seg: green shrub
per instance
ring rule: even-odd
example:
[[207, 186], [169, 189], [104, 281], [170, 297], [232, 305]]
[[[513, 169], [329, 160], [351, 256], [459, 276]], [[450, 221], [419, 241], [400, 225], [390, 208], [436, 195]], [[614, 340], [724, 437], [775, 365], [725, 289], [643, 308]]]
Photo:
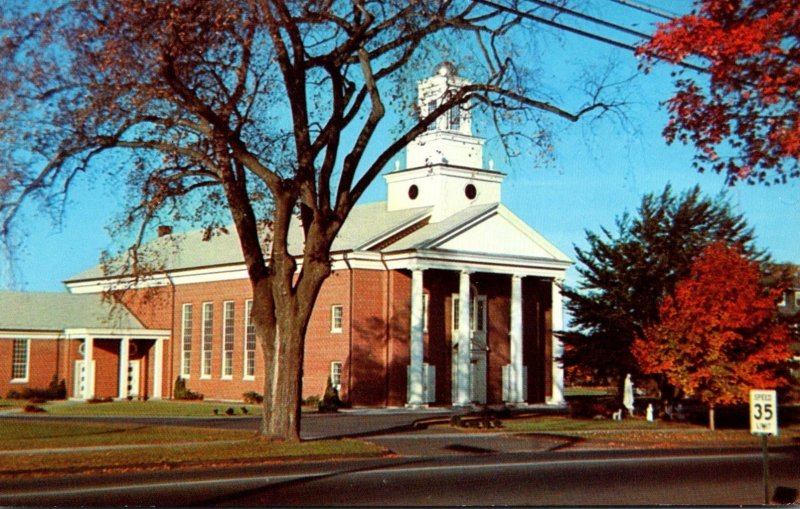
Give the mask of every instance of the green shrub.
[[173, 393], [173, 398], [177, 400], [201, 400], [205, 397], [202, 394], [193, 392], [186, 387], [186, 383], [184, 379], [179, 376], [175, 381]]
[[342, 402], [339, 398], [338, 391], [334, 388], [330, 377], [328, 377], [325, 392], [322, 400], [317, 407], [320, 412], [337, 412], [339, 408], [343, 406]]
[[109, 397], [96, 397], [96, 396], [86, 401], [89, 404], [94, 404], [109, 403], [113, 402], [113, 398]]
[[263, 396], [258, 393], [254, 391], [248, 391], [243, 394], [243, 399], [244, 403], [249, 404], [259, 404], [263, 403]]
[[569, 414], [571, 418], [586, 419], [591, 419], [599, 416], [606, 417], [610, 417], [617, 408], [617, 403], [614, 398], [606, 397], [591, 397], [585, 397], [573, 398], [568, 401], [569, 409]]
[[6, 394], [6, 399], [29, 400], [35, 400], [44, 402], [50, 400], [61, 400], [66, 399], [66, 387], [65, 380], [59, 381], [55, 374], [47, 388], [38, 388], [26, 387], [19, 390], [15, 389], [10, 389]]
[[303, 405], [305, 406], [314, 407], [318, 407], [321, 401], [321, 399], [319, 395], [312, 395], [307, 398], [303, 401]]

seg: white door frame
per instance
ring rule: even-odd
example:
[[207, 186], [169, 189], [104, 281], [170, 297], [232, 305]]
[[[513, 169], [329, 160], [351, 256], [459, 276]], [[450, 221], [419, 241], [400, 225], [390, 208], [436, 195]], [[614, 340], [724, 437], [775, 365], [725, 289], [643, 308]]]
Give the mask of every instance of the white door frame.
[[128, 389], [127, 393], [129, 398], [137, 399], [141, 396], [140, 392], [141, 374], [141, 359], [137, 359], [128, 361], [128, 372], [126, 380], [128, 385]]
[[89, 379], [85, 380], [84, 359], [79, 359], [74, 361], [74, 373], [73, 394], [72, 399], [80, 400], [84, 400], [85, 388], [85, 383], [89, 384], [91, 394], [94, 394], [95, 384], [96, 362], [93, 358], [92, 363], [92, 368], [89, 373]]
[[[487, 341], [487, 306], [488, 300], [486, 295], [473, 294], [471, 298], [472, 302], [470, 308], [471, 367], [471, 401], [481, 404], [485, 404], [487, 400], [487, 352], [488, 348]], [[451, 365], [451, 401], [456, 401], [458, 356], [457, 348], [453, 346]], [[451, 297], [451, 338], [457, 338], [456, 320], [458, 315], [458, 303], [459, 295], [455, 292]]]

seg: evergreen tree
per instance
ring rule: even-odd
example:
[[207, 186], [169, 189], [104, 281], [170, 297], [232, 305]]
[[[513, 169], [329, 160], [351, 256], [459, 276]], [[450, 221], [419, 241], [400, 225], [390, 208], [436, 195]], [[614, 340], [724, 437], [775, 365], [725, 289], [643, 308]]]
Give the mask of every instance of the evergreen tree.
[[689, 274], [692, 262], [708, 244], [717, 241], [743, 246], [743, 254], [749, 260], [766, 262], [766, 255], [753, 247], [753, 232], [742, 216], [734, 213], [724, 196], [716, 200], [703, 196], [697, 186], [676, 197], [671, 187], [667, 185], [662, 193], [645, 195], [635, 216], [627, 213], [616, 220], [616, 230], [602, 228], [600, 233], [586, 232], [589, 248], [575, 248], [581, 280], [576, 287], [563, 289], [567, 300], [566, 307], [571, 316], [570, 331], [559, 334], [565, 347], [562, 359], [569, 373], [579, 372], [595, 381], [614, 380], [618, 385], [628, 372], [637, 377], [642, 370], [631, 352], [632, 341], [643, 336], [644, 329], [658, 321], [659, 307], [665, 296], [672, 294], [677, 282]]

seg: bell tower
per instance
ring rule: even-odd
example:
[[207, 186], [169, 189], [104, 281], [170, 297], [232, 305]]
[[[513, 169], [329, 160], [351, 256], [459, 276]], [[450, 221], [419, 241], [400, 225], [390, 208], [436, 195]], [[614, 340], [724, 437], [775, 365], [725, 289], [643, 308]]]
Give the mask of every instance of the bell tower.
[[[398, 168], [385, 176], [388, 187], [388, 211], [422, 207], [433, 207], [432, 223], [441, 220], [469, 206], [500, 202], [500, 186], [504, 177], [502, 173], [495, 171], [491, 162], [488, 170], [483, 168], [483, 148], [484, 140], [472, 135], [472, 118], [470, 104], [466, 103], [452, 108], [427, 127], [427, 131], [420, 135], [406, 147], [406, 169], [402, 170]], [[418, 82], [418, 108], [422, 117], [435, 110], [451, 93], [471, 83], [458, 75], [455, 66], [449, 62], [443, 62], [436, 67], [432, 76]]]

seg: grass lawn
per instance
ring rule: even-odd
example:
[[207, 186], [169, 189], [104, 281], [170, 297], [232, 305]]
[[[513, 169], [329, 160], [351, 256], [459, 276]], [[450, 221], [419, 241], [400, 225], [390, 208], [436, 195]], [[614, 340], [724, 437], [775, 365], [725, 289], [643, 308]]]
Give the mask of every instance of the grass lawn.
[[[230, 408], [234, 411], [233, 417], [250, 416], [261, 416], [262, 407], [258, 405], [246, 405], [241, 403], [225, 402], [189, 401], [155, 400], [151, 401], [119, 401], [104, 403], [91, 403], [63, 401], [53, 402], [37, 405], [45, 410], [49, 415], [60, 416], [150, 416], [173, 417], [214, 417], [218, 415], [222, 418], [230, 417], [224, 413]], [[243, 409], [247, 410], [246, 414]]]
[[[303, 442], [298, 444], [261, 442], [255, 439], [252, 432], [240, 430], [224, 430], [169, 426], [116, 425], [38, 421], [5, 421], [0, 428], [0, 476], [11, 476], [137, 468], [166, 468], [184, 466], [301, 459], [378, 456], [386, 452], [376, 445], [356, 440], [330, 440]], [[87, 448], [105, 446], [125, 446], [116, 448], [97, 450]]]
[[[576, 419], [560, 416], [537, 416], [528, 418], [503, 420], [503, 430], [508, 432], [525, 433], [541, 433], [572, 437], [603, 447], [691, 447], [760, 446], [760, 437], [752, 435], [748, 429], [724, 429], [713, 431], [704, 426], [683, 423], [659, 421], [649, 422], [643, 419], [627, 419], [620, 421], [609, 420]], [[780, 429], [779, 436], [769, 438], [769, 445], [790, 445], [800, 443], [800, 425], [790, 425]]]

